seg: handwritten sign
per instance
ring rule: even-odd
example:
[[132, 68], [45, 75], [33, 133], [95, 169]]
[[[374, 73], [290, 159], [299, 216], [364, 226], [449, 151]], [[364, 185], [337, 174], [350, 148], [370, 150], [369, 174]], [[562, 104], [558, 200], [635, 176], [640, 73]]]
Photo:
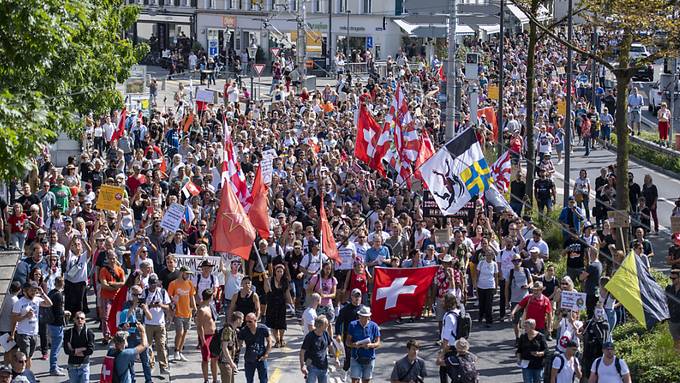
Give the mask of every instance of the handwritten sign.
[[558, 114], [562, 116], [566, 116], [567, 110], [567, 105], [565, 100], [563, 99], [559, 99], [558, 102]]
[[586, 294], [574, 291], [561, 291], [561, 309], [566, 309], [574, 311], [581, 311], [586, 309]]
[[195, 272], [200, 272], [199, 264], [205, 260], [210, 261], [216, 267], [213, 267], [212, 274], [217, 278], [221, 278], [220, 263], [221, 265], [221, 257], [217, 256], [205, 256], [187, 255], [173, 254], [173, 255], [177, 261], [177, 267], [186, 266], [191, 270]]
[[268, 149], [262, 153], [262, 159], [260, 165], [262, 168], [262, 174], [264, 183], [269, 186], [271, 183], [273, 171], [273, 160], [278, 157], [275, 149]]
[[205, 89], [198, 89], [196, 93], [196, 101], [206, 102], [204, 103], [212, 104], [216, 103], [216, 101], [215, 92], [211, 90]]
[[490, 99], [494, 99], [494, 100], [498, 99], [499, 95], [499, 86], [494, 84], [490, 84], [488, 87], [488, 91], [487, 91], [489, 100]]
[[115, 186], [107, 185], [102, 185], [99, 192], [96, 204], [97, 209], [102, 210], [107, 210], [116, 212], [120, 211], [120, 208], [125, 192], [124, 188]]
[[173, 203], [167, 210], [163, 217], [161, 221], [161, 227], [164, 229], [174, 233], [178, 230], [181, 222], [184, 217], [184, 213], [185, 207], [177, 203]]

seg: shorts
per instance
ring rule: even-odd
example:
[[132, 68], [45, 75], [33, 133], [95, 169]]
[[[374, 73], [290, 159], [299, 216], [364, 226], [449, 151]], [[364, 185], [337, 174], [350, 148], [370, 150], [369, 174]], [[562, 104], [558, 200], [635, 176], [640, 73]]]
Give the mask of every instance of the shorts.
[[205, 342], [203, 342], [200, 346], [201, 356], [201, 360], [204, 362], [208, 361], [212, 358], [216, 358], [219, 356], [215, 355], [212, 355], [210, 351], [210, 344], [214, 334], [210, 334], [212, 335], [205, 335]]
[[24, 353], [29, 359], [32, 358], [36, 348], [37, 336], [33, 335], [26, 335], [16, 333], [14, 341], [15, 339], [16, 344], [15, 348], [20, 351]]
[[[521, 319], [522, 318], [524, 309], [521, 309], [521, 308], [516, 311], [514, 316], [512, 318], [512, 323], [516, 325], [520, 323]], [[512, 302], [511, 305], [511, 310], [515, 308], [518, 304], [519, 303]]]
[[672, 322], [669, 321], [669, 330], [672, 337], [675, 341], [676, 341], [680, 340], [680, 323], [676, 323]]
[[629, 122], [632, 123], [641, 123], [641, 112], [639, 111], [633, 111], [629, 113]]
[[331, 305], [329, 306], [319, 306], [316, 311], [318, 316], [323, 315], [325, 316], [329, 323], [334, 323], [335, 319], [335, 311], [334, 307]]
[[350, 377], [353, 379], [358, 379], [367, 380], [372, 379], [373, 371], [375, 364], [375, 359], [371, 360], [371, 362], [367, 364], [363, 365], [358, 362], [356, 358], [352, 358], [350, 364]]
[[190, 327], [190, 318], [186, 318], [176, 317], [174, 318], [175, 330], [176, 331], [182, 330], [184, 332], [188, 331]]
[[344, 286], [345, 281], [346, 279], [346, 277], [350, 270], [335, 270], [334, 272], [334, 276], [336, 279], [338, 283], [338, 286]]

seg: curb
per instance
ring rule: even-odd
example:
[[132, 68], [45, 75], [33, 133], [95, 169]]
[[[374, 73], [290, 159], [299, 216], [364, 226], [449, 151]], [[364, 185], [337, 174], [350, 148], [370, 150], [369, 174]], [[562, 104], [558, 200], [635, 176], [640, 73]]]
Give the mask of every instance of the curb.
[[[669, 177], [676, 178], [680, 178], [680, 174], [666, 169], [657, 165], [648, 162], [633, 155], [629, 152], [629, 159], [631, 159], [643, 166], [663, 174]], [[611, 144], [606, 144], [607, 149], [612, 152], [616, 153], [617, 151], [615, 146]]]

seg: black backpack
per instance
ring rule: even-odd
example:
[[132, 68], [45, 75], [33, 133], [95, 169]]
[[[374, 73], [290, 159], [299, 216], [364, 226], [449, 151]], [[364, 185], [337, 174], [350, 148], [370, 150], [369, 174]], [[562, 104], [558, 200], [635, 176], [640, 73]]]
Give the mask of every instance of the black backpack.
[[[616, 370], [620, 377], [623, 378], [622, 371], [622, 369], [620, 359], [615, 356], [614, 358], [614, 362]], [[602, 361], [602, 357], [600, 357], [596, 359], [594, 368], [591, 372], [595, 371], [594, 372], [599, 376], [599, 367]]]
[[456, 318], [456, 326], [455, 333], [451, 334], [457, 339], [464, 338], [468, 338], [471, 331], [472, 321], [471, 316], [466, 312], [462, 314], [454, 311], [449, 311], [444, 315], [453, 314]]
[[[557, 374], [559, 375], [559, 374], [563, 369], [565, 365], [566, 361], [565, 358], [562, 357], [562, 354], [558, 354], [554, 357], [561, 361], [560, 366], [557, 370]], [[580, 364], [579, 359], [574, 356], [574, 359], [576, 367], [580, 366]], [[573, 381], [573, 376], [572, 379]]]
[[456, 355], [449, 356], [446, 361], [447, 367], [447, 372], [452, 383], [478, 383], [478, 374], [474, 360], [472, 357], [468, 358], [461, 358]]
[[223, 328], [216, 331], [216, 332], [211, 339], [210, 343], [209, 344], [209, 350], [211, 355], [214, 356], [220, 356], [222, 351], [221, 342], [222, 333], [225, 329]]

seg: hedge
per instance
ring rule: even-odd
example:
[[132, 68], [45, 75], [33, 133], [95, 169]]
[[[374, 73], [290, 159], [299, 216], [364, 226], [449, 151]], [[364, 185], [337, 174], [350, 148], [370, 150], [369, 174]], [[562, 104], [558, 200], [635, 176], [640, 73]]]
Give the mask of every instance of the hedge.
[[652, 331], [648, 331], [645, 327], [635, 321], [631, 321], [616, 327], [613, 334], [617, 356], [625, 360], [630, 369], [632, 380], [637, 383], [668, 383], [680, 381], [680, 359], [673, 346], [673, 342], [666, 323], [658, 324]]
[[[649, 148], [630, 142], [630, 155], [652, 164], [656, 165], [665, 169], [676, 173], [680, 173], [680, 158], [676, 158], [663, 153], [663, 152]], [[612, 133], [612, 145], [616, 146], [616, 135]]]

